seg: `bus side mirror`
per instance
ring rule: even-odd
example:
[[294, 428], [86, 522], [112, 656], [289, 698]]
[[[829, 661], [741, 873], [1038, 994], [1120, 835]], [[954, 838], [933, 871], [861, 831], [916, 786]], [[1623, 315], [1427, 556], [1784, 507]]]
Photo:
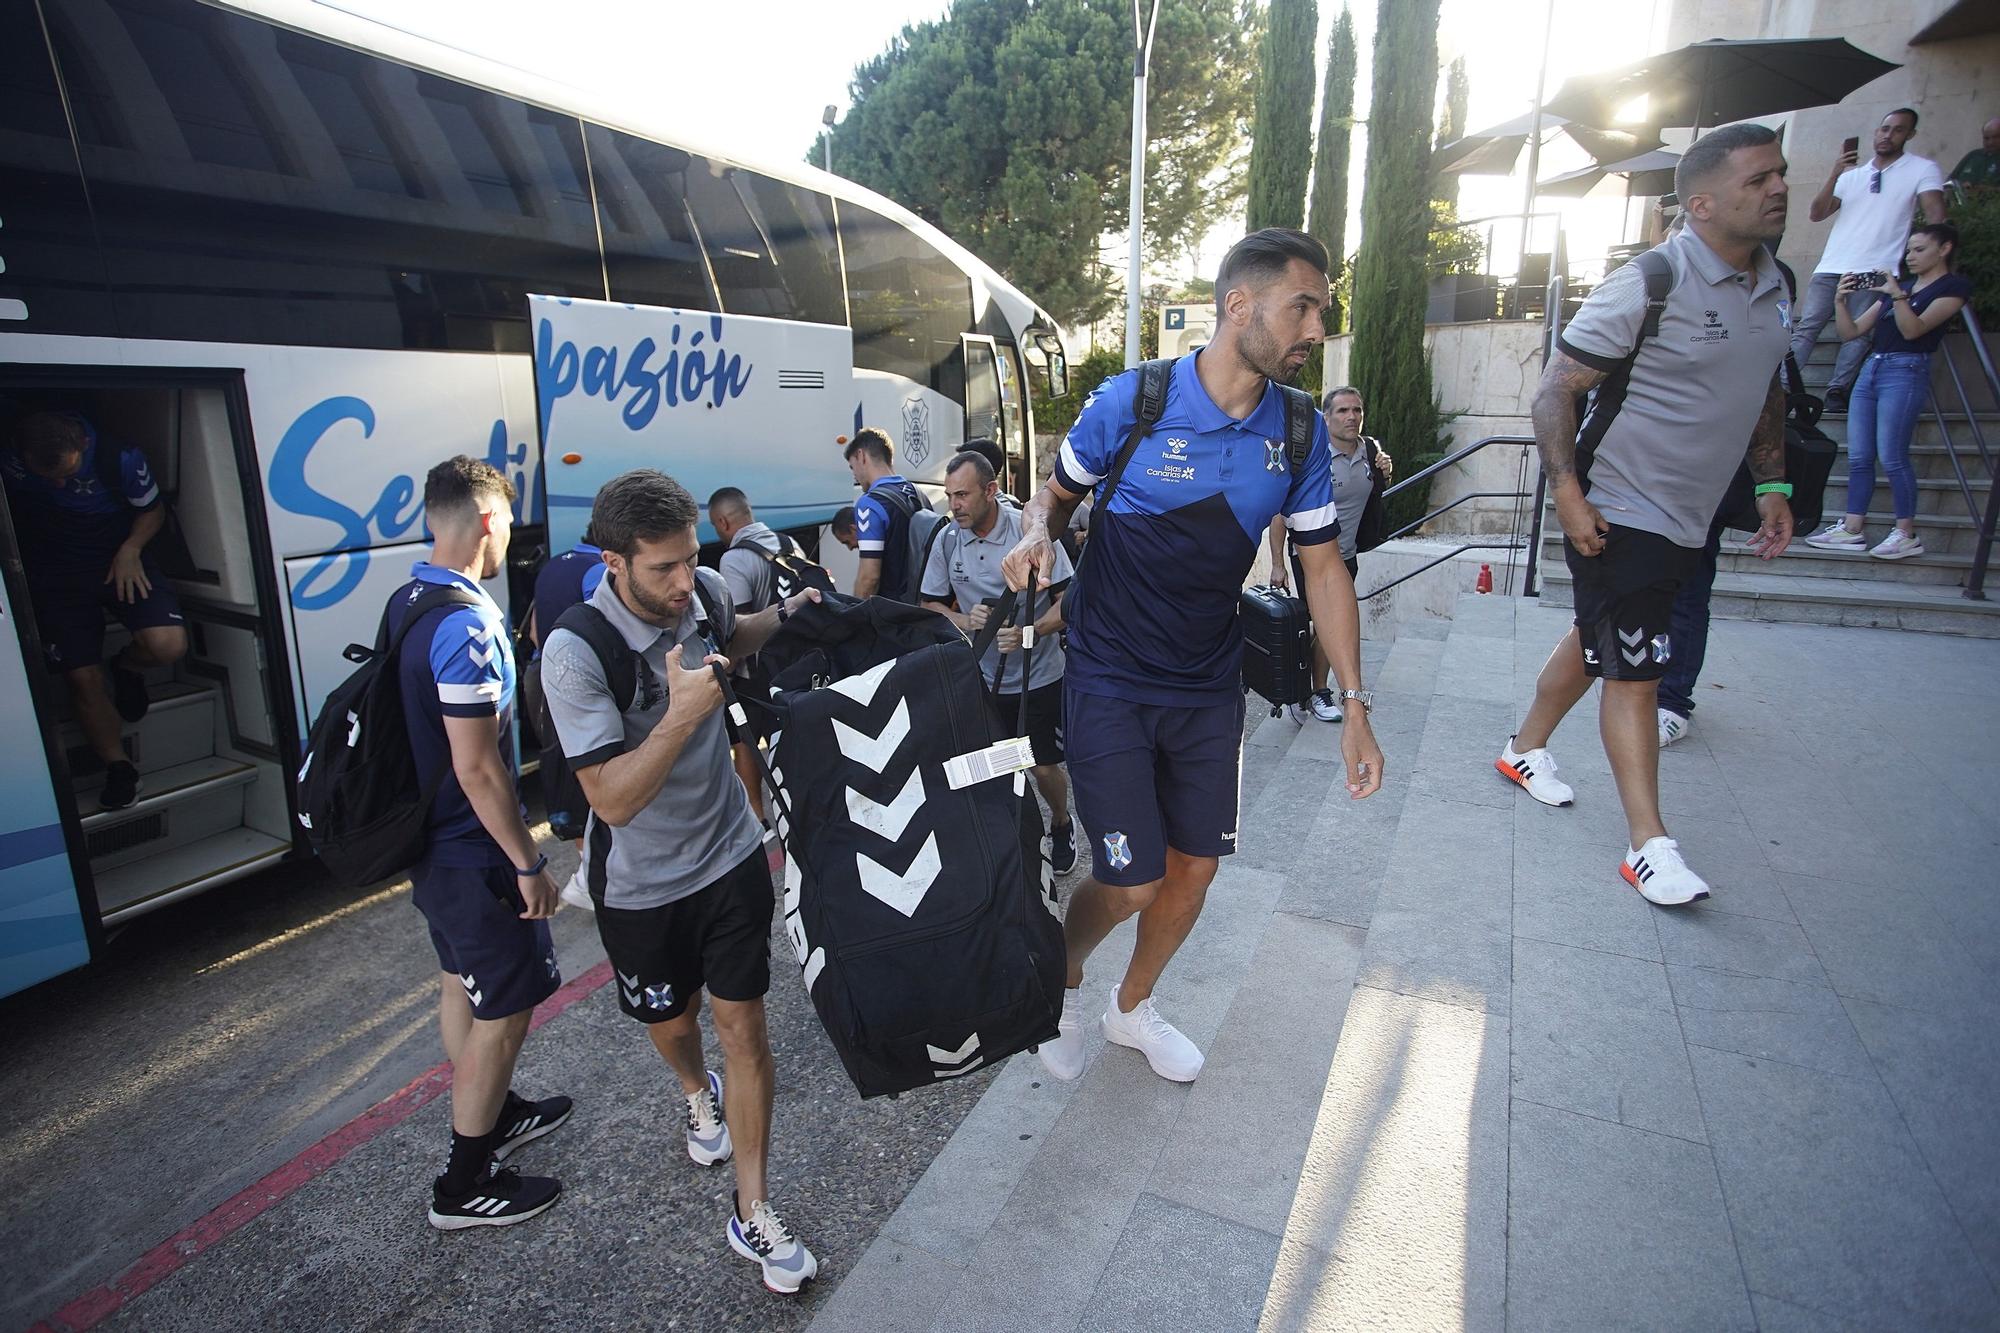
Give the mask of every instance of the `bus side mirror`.
[[1066, 359], [1063, 352], [1061, 340], [1053, 334], [1044, 333], [1036, 336], [1030, 347], [1030, 362], [1041, 370], [1046, 380], [1048, 393], [1052, 397], [1065, 397], [1068, 390]]

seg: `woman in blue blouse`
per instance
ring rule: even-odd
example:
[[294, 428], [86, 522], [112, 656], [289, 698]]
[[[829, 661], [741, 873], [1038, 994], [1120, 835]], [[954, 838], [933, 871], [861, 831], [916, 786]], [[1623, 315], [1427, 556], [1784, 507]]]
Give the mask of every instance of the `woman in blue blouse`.
[[[1911, 234], [1906, 251], [1909, 286], [1891, 274], [1873, 288], [1881, 297], [1857, 319], [1849, 314], [1844, 299], [1836, 300], [1836, 319], [1842, 340], [1872, 335], [1872, 349], [1849, 401], [1847, 514], [1806, 539], [1809, 547], [1858, 551], [1866, 548], [1863, 526], [1879, 460], [1891, 486], [1895, 528], [1867, 554], [1888, 561], [1925, 553], [1914, 527], [1918, 486], [1909, 455], [1911, 441], [1929, 390], [1931, 354], [1943, 339], [1945, 327], [1972, 294], [1971, 280], [1950, 270], [1959, 235], [1948, 222], [1921, 226]], [[1838, 285], [1839, 296], [1864, 289], [1866, 274], [1846, 274]]]

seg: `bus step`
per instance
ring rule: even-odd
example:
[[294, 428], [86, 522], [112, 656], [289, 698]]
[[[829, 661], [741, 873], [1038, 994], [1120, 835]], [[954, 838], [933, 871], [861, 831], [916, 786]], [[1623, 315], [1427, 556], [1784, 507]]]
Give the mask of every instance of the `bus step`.
[[78, 796], [86, 853], [95, 872], [148, 859], [158, 853], [242, 825], [244, 791], [257, 777], [257, 767], [247, 762], [212, 756], [147, 775], [135, 805], [114, 811], [99, 808], [96, 790]]
[[98, 901], [105, 925], [116, 925], [121, 921], [278, 863], [290, 849], [288, 841], [245, 827], [237, 827], [162, 851], [140, 860], [94, 874]]
[[[150, 775], [213, 755], [215, 746], [215, 721], [220, 692], [213, 686], [175, 681], [154, 687], [151, 709], [139, 723], [124, 725], [121, 741], [129, 757], [142, 774]], [[102, 785], [104, 766], [85, 740], [81, 728], [72, 718], [64, 720], [60, 733], [75, 789], [80, 794], [93, 793]]]

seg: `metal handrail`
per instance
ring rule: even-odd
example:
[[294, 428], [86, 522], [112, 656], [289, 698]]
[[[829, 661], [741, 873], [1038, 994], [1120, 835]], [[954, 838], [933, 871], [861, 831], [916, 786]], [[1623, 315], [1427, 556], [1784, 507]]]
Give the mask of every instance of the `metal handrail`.
[[[1523, 596], [1537, 596], [1538, 550], [1540, 544], [1546, 480], [1538, 472], [1536, 486], [1532, 491], [1482, 492], [1464, 495], [1410, 523], [1383, 540], [1391, 540], [1404, 535], [1467, 501], [1480, 498], [1532, 499], [1531, 533], [1525, 546], [1519, 537], [1511, 534], [1506, 541], [1479, 541], [1465, 543], [1359, 597], [1364, 602], [1469, 550], [1526, 550], [1530, 553], [1523, 584]], [[1384, 489], [1384, 503], [1395, 494], [1467, 459], [1493, 444], [1535, 445], [1532, 435], [1497, 435], [1482, 438]]]
[[[1963, 592], [1967, 600], [1986, 600], [1984, 585], [1995, 542], [1996, 520], [2000, 518], [2000, 469], [1996, 469], [1975, 411], [1947, 346], [1944, 356], [1954, 385], [1958, 392], [1988, 474], [1988, 490], [1983, 511], [1971, 503], [1968, 486], [1968, 512], [1979, 522], [1979, 537]], [[2000, 375], [1985, 344], [1983, 330], [1971, 304], [1961, 307], [1960, 315], [1992, 401], [2000, 406]], [[1956, 454], [1944, 429], [1940, 412], [1940, 428], [1955, 470], [1959, 470]]]

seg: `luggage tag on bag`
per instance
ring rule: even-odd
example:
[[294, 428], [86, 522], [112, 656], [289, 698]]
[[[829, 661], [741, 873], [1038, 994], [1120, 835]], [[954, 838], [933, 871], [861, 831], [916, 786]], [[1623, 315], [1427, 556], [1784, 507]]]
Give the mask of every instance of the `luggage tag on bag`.
[[1006, 739], [979, 750], [956, 756], [946, 761], [945, 771], [950, 789], [956, 790], [1033, 767], [1032, 743], [1025, 737]]

